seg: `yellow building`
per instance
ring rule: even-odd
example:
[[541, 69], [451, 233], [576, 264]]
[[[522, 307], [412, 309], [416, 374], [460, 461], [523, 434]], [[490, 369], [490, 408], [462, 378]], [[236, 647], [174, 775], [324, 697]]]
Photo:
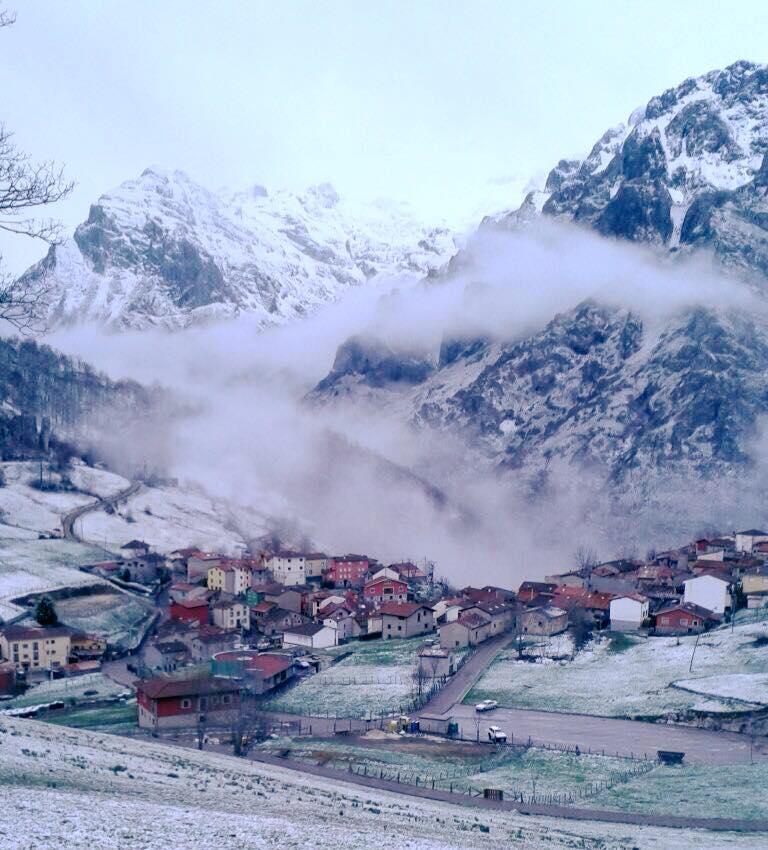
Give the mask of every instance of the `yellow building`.
[[749, 573], [745, 573], [742, 577], [742, 589], [745, 594], [755, 593], [768, 592], [768, 569], [764, 568], [759, 568]]
[[245, 593], [251, 586], [251, 570], [237, 562], [224, 562], [209, 569], [207, 573], [207, 586], [210, 591], [222, 591], [234, 595]]
[[0, 656], [5, 660], [13, 662], [18, 669], [31, 670], [54, 670], [65, 666], [68, 662], [71, 651], [71, 633], [68, 628], [61, 626], [46, 628], [39, 626], [10, 625], [0, 631]]

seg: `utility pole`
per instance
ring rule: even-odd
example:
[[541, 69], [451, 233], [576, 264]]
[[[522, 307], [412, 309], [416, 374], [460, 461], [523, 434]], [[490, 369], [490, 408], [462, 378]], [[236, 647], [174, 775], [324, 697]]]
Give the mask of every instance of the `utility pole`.
[[696, 639], [693, 650], [689, 667], [689, 672], [692, 672], [692, 667], [696, 649], [702, 632], [699, 632]]

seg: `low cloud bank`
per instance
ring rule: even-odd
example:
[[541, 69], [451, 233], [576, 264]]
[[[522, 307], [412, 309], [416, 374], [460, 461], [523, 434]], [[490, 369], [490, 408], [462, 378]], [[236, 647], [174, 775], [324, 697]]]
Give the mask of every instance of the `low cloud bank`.
[[[516, 584], [522, 576], [539, 576], [573, 566], [573, 552], [580, 543], [592, 545], [604, 558], [649, 543], [674, 543], [677, 536], [695, 533], [706, 521], [728, 521], [708, 496], [690, 499], [689, 523], [682, 522], [679, 495], [674, 520], [658, 494], [644, 492], [641, 481], [628, 497], [637, 501], [632, 515], [612, 501], [599, 470], [588, 472], [553, 462], [545, 489], [536, 494], [512, 473], [502, 475], [458, 437], [416, 430], [405, 421], [398, 391], [374, 395], [370, 403], [309, 406], [304, 397], [331, 368], [337, 347], [352, 334], [382, 340], [395, 351], [418, 351], [435, 360], [442, 339], [481, 337], [507, 341], [534, 333], [557, 315], [587, 299], [636, 312], [651, 331], [692, 306], [745, 310], [768, 322], [764, 304], [745, 287], [714, 272], [705, 258], [675, 264], [648, 250], [611, 242], [567, 225], [543, 222], [520, 233], [481, 232], [472, 239], [446, 278], [414, 285], [393, 278], [364, 287], [302, 322], [261, 332], [245, 317], [226, 323], [174, 333], [151, 331], [110, 334], [84, 327], [54, 333], [47, 342], [63, 351], [83, 357], [112, 376], [165, 386], [186, 404], [188, 412], [170, 418], [161, 437], [149, 432], [136, 437], [150, 455], [160, 450], [169, 473], [200, 483], [214, 495], [256, 507], [285, 522], [295, 535], [334, 551], [366, 551], [388, 560], [429, 557], [454, 581]], [[759, 494], [742, 487], [748, 502]]]

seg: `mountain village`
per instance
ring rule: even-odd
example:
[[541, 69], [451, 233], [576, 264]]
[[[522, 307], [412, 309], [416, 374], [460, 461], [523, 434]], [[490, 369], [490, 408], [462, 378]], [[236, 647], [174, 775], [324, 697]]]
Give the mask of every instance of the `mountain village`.
[[[419, 716], [440, 733], [453, 729], [450, 718], [428, 713], [442, 691], [482, 647], [491, 647], [457, 696], [458, 703], [498, 652], [509, 646], [532, 665], [544, 660], [538, 649], [559, 634], [569, 637], [574, 652], [600, 634], [632, 634], [652, 640], [667, 636], [697, 635], [768, 609], [768, 531], [753, 529], [697, 540], [678, 549], [599, 563], [586, 551], [577, 552], [580, 567], [507, 588], [493, 586], [452, 588], [429, 561], [383, 564], [370, 555], [267, 550], [236, 557], [185, 547], [162, 555], [140, 539], [128, 540], [114, 559], [81, 566], [81, 570], [122, 591], [151, 602], [153, 612], [131, 649], [114, 642], [110, 633], [86, 634], [69, 627], [55, 615], [57, 597], [79, 592], [72, 589], [25, 597], [23, 611], [0, 626], [0, 693], [7, 702], [24, 693], [24, 707], [4, 709], [5, 714], [37, 717], [66, 711], [64, 704], [44, 697], [53, 679], [73, 679], [101, 672], [127, 688], [118, 699], [136, 695], [135, 725], [149, 731], [227, 725], [235, 709], [270, 714], [270, 700], [333, 667], [360, 647], [371, 649], [391, 641], [415, 643], [410, 674], [413, 683], [395, 711], [387, 704], [369, 707], [367, 716], [395, 726], [403, 715], [416, 717], [406, 728], [419, 731]], [[298, 714], [312, 714], [309, 705]]]

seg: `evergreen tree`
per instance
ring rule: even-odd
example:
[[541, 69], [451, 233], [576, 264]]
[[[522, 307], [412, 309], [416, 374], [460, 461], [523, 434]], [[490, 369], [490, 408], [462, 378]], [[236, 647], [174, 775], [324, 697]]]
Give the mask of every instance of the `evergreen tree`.
[[50, 597], [44, 596], [37, 603], [35, 611], [35, 618], [40, 625], [45, 626], [52, 626], [58, 624], [58, 617], [53, 602]]

